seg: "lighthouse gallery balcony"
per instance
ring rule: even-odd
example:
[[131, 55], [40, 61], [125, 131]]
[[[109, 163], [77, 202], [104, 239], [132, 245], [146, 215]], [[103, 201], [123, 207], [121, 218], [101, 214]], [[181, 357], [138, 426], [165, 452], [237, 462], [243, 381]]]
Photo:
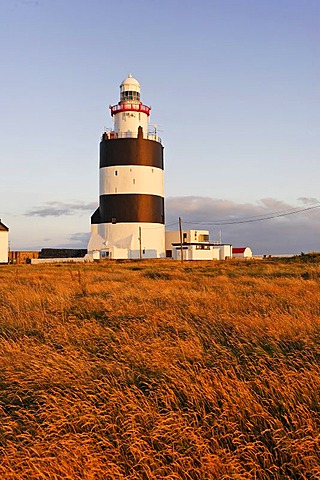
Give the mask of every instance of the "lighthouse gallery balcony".
[[149, 116], [150, 115], [151, 107], [144, 105], [140, 103], [122, 103], [124, 104], [119, 104], [111, 106], [111, 104], [109, 107], [111, 112], [111, 116], [112, 116], [117, 113], [122, 112], [129, 111], [142, 112], [148, 115]]
[[[118, 133], [112, 130], [107, 130], [102, 133], [101, 141], [102, 140], [110, 140], [124, 138], [138, 138], [138, 132], [129, 131], [120, 133]], [[158, 136], [156, 132], [147, 132], [145, 135], [143, 132], [143, 138], [149, 140], [155, 141], [160, 143], [162, 145], [162, 141], [160, 137]]]

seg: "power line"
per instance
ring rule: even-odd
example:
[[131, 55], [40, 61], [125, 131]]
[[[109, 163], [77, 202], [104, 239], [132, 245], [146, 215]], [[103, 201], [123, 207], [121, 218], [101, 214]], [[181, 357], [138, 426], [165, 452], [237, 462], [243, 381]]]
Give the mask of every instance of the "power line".
[[[226, 220], [214, 221], [200, 221], [194, 220], [184, 221], [184, 225], [185, 224], [216, 226], [230, 225], [248, 223], [263, 221], [287, 216], [301, 213], [315, 209], [320, 208], [320, 202], [319, 204], [304, 208], [300, 209], [289, 209], [278, 211], [263, 215], [259, 215], [241, 218], [237, 220], [231, 221]], [[163, 224], [155, 227], [143, 227], [143, 230], [152, 230], [156, 229], [163, 228]], [[165, 225], [165, 228], [180, 224], [179, 222], [174, 222]]]
[[308, 211], [315, 209], [320, 208], [320, 204], [315, 205], [301, 209], [290, 210], [286, 210], [258, 216], [249, 217], [237, 220], [232, 221], [224, 220], [218, 221], [220, 222], [214, 221], [201, 222], [195, 221], [184, 221], [185, 224], [206, 225], [213, 225], [217, 226], [222, 225], [229, 225], [238, 224], [249, 223], [268, 220], [287, 216], [296, 214]]

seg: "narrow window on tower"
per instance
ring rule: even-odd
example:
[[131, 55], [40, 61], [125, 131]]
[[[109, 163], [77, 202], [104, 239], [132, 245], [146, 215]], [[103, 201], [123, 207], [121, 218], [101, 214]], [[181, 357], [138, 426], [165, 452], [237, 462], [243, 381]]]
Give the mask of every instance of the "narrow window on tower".
[[117, 176], [118, 174], [117, 170], [116, 172], [115, 170], [114, 175]]
[[135, 179], [133, 179], [133, 184], [135, 184]]
[[117, 193], [117, 187], [115, 187], [115, 193]]

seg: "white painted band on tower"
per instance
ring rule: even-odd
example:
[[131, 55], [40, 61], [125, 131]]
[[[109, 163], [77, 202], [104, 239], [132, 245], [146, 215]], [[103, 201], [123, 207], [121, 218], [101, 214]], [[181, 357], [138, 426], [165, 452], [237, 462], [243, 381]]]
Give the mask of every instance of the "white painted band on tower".
[[105, 167], [100, 169], [100, 195], [119, 193], [128, 193], [153, 194], [161, 196], [164, 196], [164, 177], [163, 170], [159, 168], [144, 166], [131, 165], [129, 166], [119, 165], [117, 166]]

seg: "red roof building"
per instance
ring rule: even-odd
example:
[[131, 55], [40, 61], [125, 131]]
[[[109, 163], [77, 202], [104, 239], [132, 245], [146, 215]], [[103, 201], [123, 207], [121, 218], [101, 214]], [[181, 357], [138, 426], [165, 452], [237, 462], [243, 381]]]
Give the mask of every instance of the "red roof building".
[[232, 250], [232, 257], [235, 258], [252, 258], [252, 252], [250, 248], [248, 247], [233, 247]]

